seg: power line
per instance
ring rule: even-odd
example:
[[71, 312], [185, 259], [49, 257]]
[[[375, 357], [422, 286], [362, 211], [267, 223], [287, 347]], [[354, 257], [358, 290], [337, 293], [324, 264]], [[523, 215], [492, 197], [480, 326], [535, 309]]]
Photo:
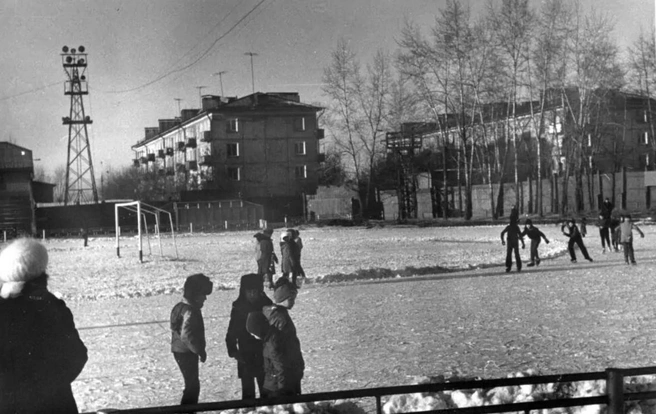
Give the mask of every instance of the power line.
[[0, 96], [0, 101], [3, 101], [11, 99], [25, 95], [43, 90], [49, 88], [53, 86], [62, 84], [64, 82], [62, 81], [58, 81], [50, 84], [45, 85], [41, 87], [29, 90], [12, 95], [1, 97]]
[[174, 69], [158, 77], [151, 81], [137, 87], [120, 91], [109, 91], [106, 93], [126, 93], [136, 91], [142, 89], [162, 80], [163, 79], [175, 73], [183, 71], [193, 66], [205, 57], [213, 49], [215, 45], [229, 34], [240, 24], [267, 0], [260, 0], [257, 4], [232, 26], [228, 30], [227, 32], [217, 38], [199, 57], [190, 63], [178, 69]]

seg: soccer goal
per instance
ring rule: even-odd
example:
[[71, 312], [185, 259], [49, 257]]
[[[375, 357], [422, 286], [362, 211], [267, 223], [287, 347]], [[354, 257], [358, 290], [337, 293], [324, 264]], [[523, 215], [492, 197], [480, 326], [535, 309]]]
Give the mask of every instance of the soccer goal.
[[115, 204], [115, 220], [116, 242], [116, 254], [120, 258], [120, 242], [121, 230], [119, 218], [119, 210], [124, 209], [128, 211], [136, 213], [137, 217], [138, 245], [139, 261], [143, 263], [143, 235], [142, 228], [144, 229], [150, 255], [152, 253], [147, 217], [154, 216], [154, 224], [155, 237], [158, 241], [160, 256], [164, 256], [160, 231], [160, 214], [168, 215], [171, 232], [171, 237], [173, 244], [176, 260], [178, 257], [178, 253], [172, 217], [171, 213], [167, 211], [147, 204], [140, 201], [132, 201], [134, 202], [119, 203]]

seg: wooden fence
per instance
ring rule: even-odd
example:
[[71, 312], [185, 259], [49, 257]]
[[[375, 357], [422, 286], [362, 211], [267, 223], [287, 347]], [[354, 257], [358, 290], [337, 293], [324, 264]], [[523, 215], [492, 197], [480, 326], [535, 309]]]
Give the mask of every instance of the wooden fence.
[[377, 414], [382, 414], [382, 397], [387, 396], [418, 393], [434, 393], [444, 391], [485, 389], [532, 384], [567, 383], [586, 381], [605, 380], [607, 393], [603, 395], [587, 397], [550, 399], [540, 401], [446, 409], [420, 412], [424, 414], [432, 413], [439, 414], [482, 414], [512, 412], [528, 412], [535, 410], [593, 405], [608, 405], [608, 414], [623, 414], [625, 402], [656, 399], [656, 391], [625, 393], [624, 386], [624, 378], [656, 374], [656, 367], [643, 367], [639, 368], [623, 369], [609, 368], [604, 371], [558, 375], [536, 376], [424, 384], [403, 386], [372, 388], [300, 395], [292, 397], [227, 401], [195, 404], [196, 405], [152, 407], [122, 410], [101, 410], [96, 413], [116, 413], [153, 414], [203, 412], [250, 408], [254, 410], [258, 407], [286, 404], [338, 400], [375, 398]]

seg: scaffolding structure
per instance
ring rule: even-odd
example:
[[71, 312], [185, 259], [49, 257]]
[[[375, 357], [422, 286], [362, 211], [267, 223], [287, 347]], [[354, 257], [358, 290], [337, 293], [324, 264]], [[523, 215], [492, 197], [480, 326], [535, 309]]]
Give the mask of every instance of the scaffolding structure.
[[69, 116], [63, 118], [63, 124], [68, 126], [68, 144], [66, 178], [66, 187], [64, 197], [64, 205], [94, 202], [98, 204], [98, 194], [95, 179], [88, 135], [88, 125], [92, 123], [91, 118], [85, 114], [83, 96], [88, 94], [88, 85], [86, 77], [87, 57], [84, 46], [79, 46], [78, 50], [64, 46], [61, 53], [63, 67], [67, 77], [64, 86], [64, 94], [70, 97], [70, 105]]

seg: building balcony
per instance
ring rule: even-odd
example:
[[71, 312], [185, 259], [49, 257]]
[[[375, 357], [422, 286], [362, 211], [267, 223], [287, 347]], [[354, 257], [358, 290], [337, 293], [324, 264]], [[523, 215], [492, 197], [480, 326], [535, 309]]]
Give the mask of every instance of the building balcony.
[[173, 169], [174, 168], [167, 168], [165, 174], [167, 176], [173, 176], [175, 173]]
[[197, 146], [197, 142], [195, 137], [191, 137], [193, 138], [187, 138], [186, 143], [186, 147], [189, 148], [196, 148]]
[[201, 138], [201, 142], [211, 142], [212, 140], [212, 136], [211, 131], [204, 131], [202, 134]]
[[141, 164], [144, 165], [142, 164], [147, 164], [148, 160], [147, 161], [147, 157], [143, 156], [139, 158]]
[[325, 162], [326, 158], [326, 157], [325, 153], [318, 153], [317, 156], [317, 162], [322, 163], [320, 162]]
[[147, 154], [147, 161], [150, 162], [154, 162], [155, 160], [155, 155], [154, 153], [151, 153]]
[[187, 169], [190, 171], [195, 171], [199, 168], [198, 167], [197, 161], [187, 161]]
[[316, 132], [316, 138], [319, 139], [323, 139], [325, 138], [325, 134], [324, 129], [317, 129]]
[[213, 164], [213, 160], [211, 155], [202, 155], [199, 164], [202, 165], [208, 166]]
[[135, 167], [139, 167], [140, 165], [140, 159], [136, 158], [137, 159], [133, 159], [133, 166]]
[[169, 147], [167, 148], [166, 149], [166, 155], [169, 156], [173, 156], [174, 152], [173, 148]]
[[185, 142], [177, 142], [177, 147], [178, 151], [185, 151], [186, 147]]
[[165, 158], [166, 154], [164, 150], [163, 149], [159, 149], [157, 154], [158, 158]]
[[176, 164], [176, 170], [179, 172], [184, 172], [186, 171], [186, 167], [185, 164], [181, 163], [177, 163], [179, 164]]

